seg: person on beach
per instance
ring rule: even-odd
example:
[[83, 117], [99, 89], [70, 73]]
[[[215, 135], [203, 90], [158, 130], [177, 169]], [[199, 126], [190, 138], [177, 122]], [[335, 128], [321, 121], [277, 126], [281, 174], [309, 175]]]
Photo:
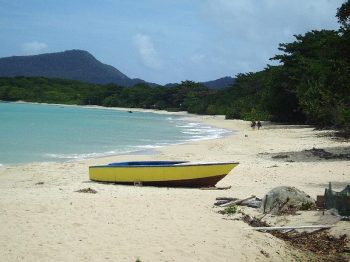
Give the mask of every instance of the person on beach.
[[251, 127], [254, 131], [255, 130], [256, 124], [255, 120], [254, 119], [251, 123]]
[[262, 125], [260, 121], [259, 120], [257, 124], [258, 130], [262, 127]]

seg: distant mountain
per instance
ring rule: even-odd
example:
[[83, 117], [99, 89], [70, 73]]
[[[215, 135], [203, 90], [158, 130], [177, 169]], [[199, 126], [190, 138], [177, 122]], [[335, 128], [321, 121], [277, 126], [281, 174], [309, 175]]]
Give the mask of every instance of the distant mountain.
[[[23, 56], [16, 56], [0, 58], [0, 77], [13, 77], [18, 76], [37, 77], [59, 78], [71, 80], [76, 80], [84, 82], [99, 84], [115, 83], [122, 86], [130, 87], [140, 83], [145, 83], [151, 86], [157, 86], [157, 84], [146, 82], [144, 80], [136, 78], [132, 79], [127, 76], [112, 66], [100, 62], [92, 55], [88, 52], [83, 50], [68, 50], [63, 52], [51, 53], [37, 55]], [[219, 79], [200, 83], [211, 89], [220, 89], [231, 85], [234, 83], [235, 79], [231, 77], [224, 77]], [[178, 84], [175, 83], [164, 85], [168, 87], [175, 86]]]
[[89, 52], [81, 50], [68, 50], [68, 51], [27, 56], [17, 56], [0, 58], [0, 77], [29, 76], [37, 76], [61, 78], [99, 84], [115, 83], [122, 86], [133, 86], [139, 83], [145, 83], [145, 81], [138, 79], [131, 79], [112, 66], [100, 62], [92, 55]]
[[[199, 82], [210, 89], [221, 89], [233, 85], [236, 79], [228, 76], [214, 80], [205, 82]], [[178, 83], [170, 83], [165, 85], [167, 87], [173, 87], [178, 85]]]
[[214, 80], [205, 82], [202, 82], [200, 83], [211, 89], [219, 89], [231, 86], [234, 84], [236, 79], [228, 76]]

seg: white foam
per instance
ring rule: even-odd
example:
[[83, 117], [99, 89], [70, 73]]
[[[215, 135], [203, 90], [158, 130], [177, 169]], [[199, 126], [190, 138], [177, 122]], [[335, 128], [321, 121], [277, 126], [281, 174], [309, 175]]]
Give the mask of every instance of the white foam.
[[182, 129], [180, 132], [186, 135], [190, 135], [190, 137], [187, 141], [196, 141], [203, 140], [216, 139], [224, 136], [230, 133], [231, 133], [231, 131], [224, 129], [219, 128], [201, 124], [201, 123], [190, 122], [188, 123], [182, 123], [176, 126]]
[[112, 151], [108, 151], [110, 152], [97, 153], [93, 152], [94, 153], [73, 154], [60, 154], [48, 153], [44, 155], [46, 157], [55, 159], [70, 160], [79, 160], [84, 159], [97, 158], [107, 156], [111, 156], [117, 154], [121, 152]]
[[[65, 161], [79, 160], [104, 157], [107, 156], [111, 156], [119, 154], [126, 154], [146, 150], [151, 150], [159, 148], [170, 145], [183, 144], [190, 141], [197, 141], [215, 139], [219, 138], [231, 133], [231, 131], [224, 129], [213, 127], [199, 123], [192, 122], [184, 123], [181, 120], [181, 124], [175, 125], [180, 129], [180, 133], [186, 135], [186, 137], [180, 137], [175, 141], [163, 142], [155, 142], [153, 145], [151, 139], [141, 139], [141, 145], [130, 146], [128, 148], [129, 150], [118, 151], [114, 150], [106, 152], [98, 152], [75, 154], [68, 154], [50, 153], [44, 154], [45, 158], [57, 159]], [[168, 120], [174, 120], [173, 118], [169, 117]], [[142, 145], [142, 143], [143, 142], [146, 144]], [[0, 163], [0, 167], [2, 166]]]
[[145, 149], [153, 149], [163, 147], [160, 145], [141, 145], [139, 146], [132, 146], [132, 148]]
[[184, 123], [180, 125], [176, 125], [177, 127], [184, 128], [190, 128], [202, 125], [199, 123], [190, 122], [188, 123]]

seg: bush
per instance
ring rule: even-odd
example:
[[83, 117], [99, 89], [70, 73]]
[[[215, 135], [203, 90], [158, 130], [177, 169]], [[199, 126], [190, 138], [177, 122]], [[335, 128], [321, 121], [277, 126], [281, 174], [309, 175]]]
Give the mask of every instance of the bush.
[[223, 210], [223, 214], [232, 215], [236, 214], [238, 210], [237, 206], [235, 205], [231, 206], [230, 206], [226, 208]]

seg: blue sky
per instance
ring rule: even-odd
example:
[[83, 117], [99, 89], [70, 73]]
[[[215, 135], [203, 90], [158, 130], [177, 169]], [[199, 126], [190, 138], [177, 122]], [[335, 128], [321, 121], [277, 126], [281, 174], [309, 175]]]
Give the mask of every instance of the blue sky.
[[234, 76], [239, 73], [262, 70], [269, 63], [268, 59], [277, 53], [278, 43], [294, 41], [293, 34], [302, 34], [313, 29], [337, 29], [336, 10], [344, 1], [340, 0], [187, 0], [27, 0], [0, 0], [0, 57], [56, 52], [73, 49], [82, 49], [88, 51], [103, 63], [112, 65], [131, 78], [140, 78], [150, 82], [162, 84], [184, 80], [205, 81], [216, 79], [225, 76]]

